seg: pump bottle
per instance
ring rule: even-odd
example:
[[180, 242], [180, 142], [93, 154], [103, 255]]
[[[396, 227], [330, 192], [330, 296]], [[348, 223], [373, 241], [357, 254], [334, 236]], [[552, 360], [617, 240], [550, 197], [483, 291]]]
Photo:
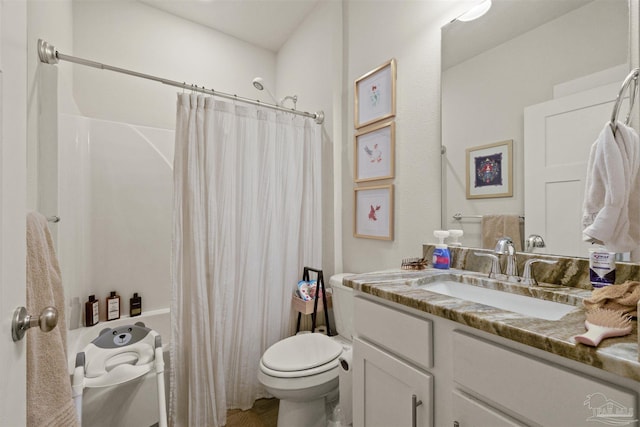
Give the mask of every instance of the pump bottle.
[[450, 269], [450, 252], [447, 245], [444, 242], [444, 238], [445, 239], [449, 236], [449, 232], [444, 230], [434, 230], [434, 236], [439, 239], [439, 243], [435, 245], [435, 249], [433, 253], [433, 258], [432, 262], [434, 268], [443, 269]]

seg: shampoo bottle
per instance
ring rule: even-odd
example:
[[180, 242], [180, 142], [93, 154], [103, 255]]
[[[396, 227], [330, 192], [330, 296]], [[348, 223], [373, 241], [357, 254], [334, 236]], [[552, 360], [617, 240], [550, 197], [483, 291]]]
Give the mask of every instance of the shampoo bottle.
[[141, 297], [137, 295], [139, 294], [135, 292], [133, 296], [130, 300], [130, 317], [132, 317], [137, 316], [141, 314]]
[[433, 253], [433, 267], [440, 269], [450, 269], [450, 253], [448, 247], [443, 240], [449, 236], [449, 232], [442, 230], [434, 230], [434, 236], [439, 239], [439, 243], [437, 244]]
[[95, 295], [90, 295], [88, 300], [85, 304], [85, 326], [89, 327], [94, 325], [99, 322], [99, 301], [95, 297]]
[[107, 299], [107, 320], [115, 320], [120, 318], [120, 297], [113, 290], [110, 295]]

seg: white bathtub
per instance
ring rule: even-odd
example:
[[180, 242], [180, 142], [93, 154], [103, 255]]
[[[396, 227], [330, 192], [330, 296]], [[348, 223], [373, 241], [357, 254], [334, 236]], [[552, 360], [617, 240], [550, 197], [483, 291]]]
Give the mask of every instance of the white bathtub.
[[[157, 383], [154, 372], [140, 379], [112, 388], [85, 389], [83, 396], [83, 425], [92, 427], [111, 426], [127, 427], [150, 426], [158, 422]], [[170, 338], [170, 312], [168, 308], [145, 312], [141, 315], [133, 318], [123, 317], [115, 321], [101, 322], [91, 327], [83, 327], [68, 331], [67, 343], [69, 372], [72, 376], [75, 365], [76, 354], [82, 351], [86, 345], [96, 338], [103, 329], [110, 328], [143, 322], [145, 326], [156, 331], [161, 335], [165, 365], [165, 396], [168, 396], [169, 379], [168, 375], [170, 368], [169, 358]]]

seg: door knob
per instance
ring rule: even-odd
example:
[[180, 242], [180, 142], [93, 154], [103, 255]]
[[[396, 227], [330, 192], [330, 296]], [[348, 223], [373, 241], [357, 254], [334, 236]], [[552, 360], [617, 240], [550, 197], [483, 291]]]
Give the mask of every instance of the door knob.
[[50, 306], [43, 309], [39, 316], [28, 315], [25, 307], [19, 307], [15, 310], [12, 323], [12, 337], [14, 342], [21, 340], [25, 336], [26, 330], [32, 327], [39, 326], [43, 332], [49, 332], [54, 329], [58, 321], [58, 312], [56, 308]]

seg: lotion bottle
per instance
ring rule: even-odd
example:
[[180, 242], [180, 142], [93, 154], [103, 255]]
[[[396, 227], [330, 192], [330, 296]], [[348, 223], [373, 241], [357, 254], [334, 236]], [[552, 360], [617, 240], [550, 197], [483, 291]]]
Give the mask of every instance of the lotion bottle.
[[450, 252], [447, 245], [444, 243], [444, 239], [449, 236], [449, 232], [444, 230], [434, 230], [434, 236], [439, 239], [439, 243], [435, 245], [435, 249], [433, 253], [433, 258], [432, 262], [434, 268], [441, 269], [450, 269]]
[[133, 297], [130, 300], [130, 317], [134, 317], [140, 315], [141, 313], [141, 297], [137, 294], [139, 293], [134, 293]]
[[107, 320], [116, 320], [120, 318], [120, 298], [115, 291], [111, 291], [110, 295], [107, 299]]
[[95, 295], [90, 295], [87, 302], [85, 304], [85, 326], [89, 327], [94, 325], [99, 322], [99, 301], [95, 297]]

